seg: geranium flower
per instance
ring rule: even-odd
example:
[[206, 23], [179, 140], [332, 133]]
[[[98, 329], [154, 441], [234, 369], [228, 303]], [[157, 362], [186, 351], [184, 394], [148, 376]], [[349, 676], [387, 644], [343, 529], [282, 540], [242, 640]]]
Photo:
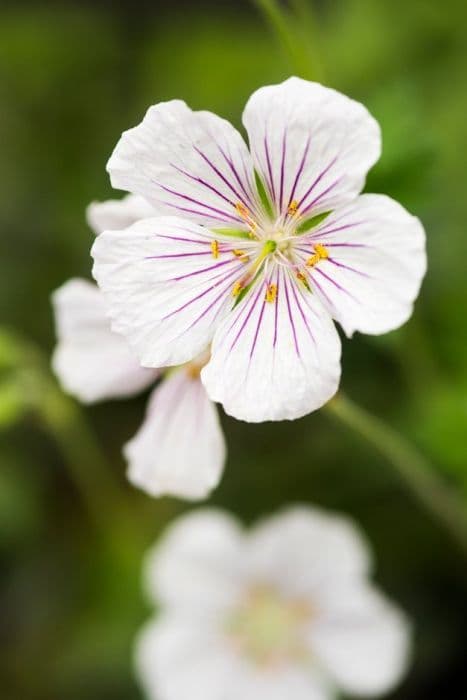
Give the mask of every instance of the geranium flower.
[[[131, 396], [151, 386], [160, 377], [160, 381], [150, 396], [145, 420], [135, 436], [124, 447], [124, 453], [128, 461], [128, 477], [130, 481], [152, 495], [170, 494], [189, 499], [203, 498], [219, 483], [226, 455], [225, 444], [216, 408], [208, 397], [199, 377], [201, 368], [209, 356], [207, 350], [182, 366], [165, 370], [142, 368], [123, 336], [112, 332], [103, 295], [96, 285], [84, 279], [72, 279], [55, 291], [52, 298], [58, 339], [52, 362], [54, 370], [64, 388], [84, 403]], [[113, 225], [128, 225], [142, 215], [147, 215], [153, 210], [144, 200], [130, 196], [121, 201], [94, 203], [88, 209], [88, 220], [96, 233]]]
[[336, 697], [337, 691], [360, 696], [375, 696], [386, 692], [399, 682], [407, 667], [410, 644], [410, 627], [405, 616], [370, 583], [371, 558], [366, 541], [353, 523], [346, 518], [311, 507], [294, 507], [266, 520], [247, 533], [229, 515], [209, 510], [200, 510], [179, 519], [147, 558], [145, 569], [145, 588], [160, 612], [143, 630], [136, 644], [136, 673], [150, 700], [326, 700]]
[[334, 395], [340, 379], [340, 340], [332, 319], [339, 321], [348, 337], [356, 330], [377, 335], [398, 327], [409, 318], [426, 268], [423, 225], [386, 195], [360, 194], [367, 172], [380, 156], [380, 129], [364, 106], [331, 89], [293, 77], [282, 84], [259, 89], [249, 99], [242, 118], [250, 141], [250, 153], [240, 135], [228, 122], [208, 112], [194, 112], [178, 99], [151, 107], [140, 125], [124, 133], [107, 165], [114, 186], [146, 197], [162, 216], [140, 221], [129, 229], [103, 233], [93, 245], [94, 275], [107, 297], [115, 331], [125, 334], [144, 366], [153, 367], [186, 362], [212, 342], [211, 358], [200, 375], [211, 399], [222, 403], [227, 413], [248, 421], [295, 419], [319, 407]]

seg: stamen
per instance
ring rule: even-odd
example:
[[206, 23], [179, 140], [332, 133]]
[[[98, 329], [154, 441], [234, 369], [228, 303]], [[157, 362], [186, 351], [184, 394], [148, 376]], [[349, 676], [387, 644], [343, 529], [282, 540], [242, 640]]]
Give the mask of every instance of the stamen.
[[314, 267], [320, 260], [329, 259], [329, 253], [325, 246], [318, 243], [313, 246], [315, 252], [306, 262], [307, 267]]
[[272, 303], [276, 301], [277, 295], [277, 285], [273, 284], [268, 284], [266, 290], [265, 297], [265, 301]]
[[296, 273], [296, 278], [304, 285], [307, 290], [311, 292], [311, 288], [309, 284], [308, 280], [306, 276], [303, 271], [298, 270]]
[[294, 216], [297, 214], [298, 206], [298, 201], [296, 200], [292, 200], [288, 206], [287, 212], [290, 216]]
[[213, 257], [216, 259], [219, 257], [219, 243], [217, 240], [213, 240], [211, 243], [211, 249]]
[[249, 257], [245, 252], [245, 251], [238, 249], [234, 249], [230, 252], [236, 257], [239, 258], [240, 261], [245, 263], [249, 261]]
[[255, 233], [257, 227], [257, 223], [255, 221], [252, 217], [247, 207], [241, 202], [238, 202], [235, 204], [235, 208], [240, 217], [246, 222], [250, 229], [250, 238], [256, 239], [257, 237]]
[[232, 295], [235, 297], [237, 297], [241, 292], [243, 288], [243, 284], [242, 281], [237, 281], [234, 285], [232, 291]]

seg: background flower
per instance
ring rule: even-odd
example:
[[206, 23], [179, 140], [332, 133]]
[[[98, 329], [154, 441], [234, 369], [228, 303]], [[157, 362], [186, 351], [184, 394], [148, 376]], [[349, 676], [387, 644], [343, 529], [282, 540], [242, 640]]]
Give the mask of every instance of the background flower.
[[407, 620], [368, 580], [371, 570], [371, 559], [367, 544], [352, 522], [342, 517], [310, 507], [295, 507], [263, 521], [248, 533], [244, 533], [235, 520], [222, 512], [202, 510], [183, 517], [171, 527], [162, 542], [148, 555], [145, 571], [145, 586], [151, 600], [161, 607], [159, 616], [146, 626], [137, 644], [136, 669], [150, 700], [181, 700], [198, 697], [207, 700], [249, 698], [257, 700], [288, 697], [292, 700], [321, 700], [334, 697], [337, 690], [360, 696], [375, 696], [386, 692], [401, 680], [408, 661], [410, 630]]
[[[142, 368], [124, 338], [111, 330], [105, 301], [98, 287], [83, 279], [72, 279], [55, 291], [52, 298], [55, 315], [58, 342], [52, 360], [53, 368], [64, 388], [85, 403], [130, 396], [149, 387], [162, 375], [162, 379], [150, 397], [144, 423], [133, 438], [123, 447], [128, 463], [128, 479], [153, 496], [170, 494], [189, 499], [203, 499], [218, 484], [226, 457], [225, 443], [215, 405], [209, 400], [200, 380], [200, 371], [206, 360], [206, 354], [200, 356], [187, 365], [169, 370], [153, 370]], [[91, 204], [87, 212], [88, 219], [96, 234], [115, 225], [128, 225], [141, 217], [154, 212], [143, 199], [130, 195], [122, 200]]]

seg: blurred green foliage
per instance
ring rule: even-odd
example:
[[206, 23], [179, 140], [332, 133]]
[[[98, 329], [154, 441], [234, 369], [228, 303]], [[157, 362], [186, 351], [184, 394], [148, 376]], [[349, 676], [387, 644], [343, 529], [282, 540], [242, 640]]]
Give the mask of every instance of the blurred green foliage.
[[[42, 393], [31, 402], [30, 390], [17, 382], [39, 364], [44, 377], [54, 340], [49, 295], [70, 276], [90, 275], [89, 247], [93, 238], [84, 221], [84, 207], [92, 200], [112, 196], [104, 165], [122, 130], [138, 122], [149, 104], [173, 97], [183, 98], [193, 107], [214, 110], [239, 125], [243, 102], [256, 87], [287, 78], [293, 67], [257, 11], [245, 2], [42, 2], [3, 3], [0, 9], [0, 227], [0, 320], [12, 333], [0, 337], [0, 549], [2, 557], [0, 635], [3, 641], [0, 696], [6, 700], [128, 700], [140, 697], [131, 672], [131, 642], [147, 611], [140, 592], [140, 556], [165, 524], [186, 506], [172, 499], [150, 500], [126, 484], [120, 448], [143, 419], [144, 400], [99, 405], [85, 411], [121, 491], [119, 502], [104, 510], [98, 526], [79, 494], [77, 473], [70, 470], [70, 444], [80, 436], [54, 432], [44, 419]], [[464, 2], [428, 0], [317, 0], [314, 35], [327, 83], [365, 102], [382, 124], [385, 154], [368, 179], [367, 189], [392, 194], [424, 221], [428, 233], [429, 271], [413, 318], [404, 329], [380, 338], [358, 337], [344, 344], [344, 389], [355, 399], [389, 421], [417, 443], [440, 472], [467, 496], [467, 325], [465, 160], [467, 151], [467, 45], [465, 38], [467, 7]], [[392, 697], [401, 699], [467, 696], [465, 663], [467, 575], [465, 557], [411, 497], [381, 457], [321, 412], [292, 423], [249, 425], [224, 418], [230, 456], [225, 477], [212, 500], [249, 521], [287, 501], [310, 501], [355, 514], [376, 547], [379, 581], [413, 616], [418, 636], [413, 668], [409, 679]], [[77, 460], [92, 485], [97, 476], [98, 447]], [[72, 411], [78, 426], [86, 419], [73, 402], [58, 403], [57, 412]], [[108, 500], [107, 489], [95, 481], [102, 505]], [[44, 398], [57, 391], [48, 375]], [[15, 346], [19, 335], [28, 348], [27, 353]]]

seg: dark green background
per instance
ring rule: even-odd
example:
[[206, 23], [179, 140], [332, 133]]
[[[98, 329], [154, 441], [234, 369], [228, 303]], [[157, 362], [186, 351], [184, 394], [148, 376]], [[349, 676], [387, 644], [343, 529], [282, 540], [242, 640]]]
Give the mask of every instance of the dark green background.
[[[146, 398], [100, 405], [83, 411], [57, 399], [57, 417], [65, 440], [104, 505], [112, 500], [99, 476], [99, 459], [81, 442], [79, 421], [88, 420], [122, 490], [121, 506], [104, 507], [97, 527], [70, 472], [69, 461], [43, 418], [53, 390], [46, 372], [54, 337], [49, 298], [51, 291], [71, 276], [89, 276], [91, 235], [83, 216], [88, 201], [113, 196], [104, 165], [122, 130], [138, 122], [149, 104], [179, 96], [193, 107], [213, 110], [238, 124], [246, 97], [257, 87], [286, 78], [295, 70], [256, 8], [246, 2], [121, 2], [3, 2], [0, 9], [0, 323], [17, 337], [0, 346], [0, 470], [1, 634], [0, 696], [6, 700], [124, 700], [140, 698], [131, 670], [131, 640], [148, 613], [140, 592], [140, 560], [143, 551], [184, 504], [173, 499], [150, 500], [126, 484], [120, 448], [141, 423]], [[313, 37], [297, 32], [297, 41], [309, 40], [319, 53], [328, 84], [364, 102], [383, 125], [384, 155], [369, 177], [367, 190], [390, 193], [424, 221], [428, 235], [429, 269], [413, 318], [402, 330], [379, 338], [359, 336], [343, 343], [343, 387], [352, 398], [385, 419], [417, 444], [437, 470], [467, 499], [467, 367], [466, 280], [467, 6], [454, 0], [331, 0], [314, 4], [317, 26]], [[377, 555], [377, 581], [413, 616], [416, 632], [414, 663], [408, 680], [391, 698], [467, 698], [465, 651], [467, 643], [467, 558], [450, 536], [424, 511], [385, 461], [356, 436], [321, 412], [292, 423], [250, 425], [223, 418], [230, 454], [224, 479], [211, 500], [249, 521], [289, 501], [313, 502], [352, 513], [367, 531]]]

